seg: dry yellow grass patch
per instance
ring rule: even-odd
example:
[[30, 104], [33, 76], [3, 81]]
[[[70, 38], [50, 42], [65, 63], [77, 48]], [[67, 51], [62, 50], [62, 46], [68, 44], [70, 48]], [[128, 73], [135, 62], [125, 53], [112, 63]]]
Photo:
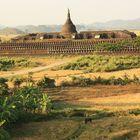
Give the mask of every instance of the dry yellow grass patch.
[[[29, 60], [36, 63], [37, 64], [37, 68], [43, 67], [51, 65], [56, 64], [58, 63], [58, 65], [60, 65], [59, 63], [63, 62], [69, 62], [74, 60], [77, 59], [78, 56], [72, 57], [63, 57], [65, 58], [58, 56], [54, 57], [53, 55], [53, 57], [47, 56], [46, 57], [44, 56], [42, 57], [29, 57]], [[0, 71], [0, 76], [3, 74], [7, 74], [7, 75], [11, 74], [15, 74], [20, 75], [18, 74], [19, 72], [22, 73], [23, 70], [25, 72], [26, 70], [33, 71], [31, 70], [35, 68], [25, 67], [26, 68], [20, 67], [22, 68], [14, 68], [13, 70], [13, 68], [7, 71]], [[39, 74], [42, 76], [43, 74], [44, 76], [44, 70], [41, 72], [37, 72], [35, 73], [39, 73], [38, 75], [40, 78]], [[24, 77], [24, 74], [19, 74], [22, 76], [23, 75]]]
[[20, 36], [18, 35], [0, 35], [1, 40], [4, 41], [8, 41], [15, 37]]
[[133, 32], [138, 36], [140, 36], [140, 30], [130, 30]]
[[62, 81], [69, 81], [72, 79], [69, 77], [74, 76], [83, 76], [85, 77], [94, 79], [95, 77], [99, 77], [99, 76], [103, 78], [107, 78], [106, 79], [111, 77], [114, 76], [117, 78], [122, 77], [127, 74], [130, 78], [133, 78], [134, 75], [139, 76], [140, 76], [140, 68], [136, 69], [126, 70], [121, 71], [111, 72], [105, 72], [89, 73], [84, 73], [83, 71], [79, 70], [61, 70], [55, 71], [47, 70], [39, 72], [33, 73], [33, 78], [34, 80], [38, 80], [42, 78], [44, 76], [51, 77], [49, 78], [53, 78], [57, 81], [56, 82], [58, 86]]
[[71, 104], [81, 105], [86, 107], [86, 106], [95, 108], [99, 109], [103, 109], [119, 111], [125, 111], [129, 109], [139, 109], [140, 107], [140, 87], [136, 85], [128, 85], [126, 86], [100, 86], [82, 87], [77, 88], [79, 87], [64, 88], [57, 92], [59, 94], [55, 94], [57, 93], [52, 91], [52, 93], [48, 95], [50, 95], [51, 99], [56, 100], [65, 101]]
[[130, 93], [132, 94], [120, 95], [107, 97], [93, 98], [90, 99], [88, 98], [89, 99], [85, 98], [79, 100], [79, 101], [84, 104], [85, 103], [87, 103], [95, 105], [97, 109], [98, 108], [113, 110], [122, 110], [135, 109], [140, 108], [140, 93], [134, 94]]

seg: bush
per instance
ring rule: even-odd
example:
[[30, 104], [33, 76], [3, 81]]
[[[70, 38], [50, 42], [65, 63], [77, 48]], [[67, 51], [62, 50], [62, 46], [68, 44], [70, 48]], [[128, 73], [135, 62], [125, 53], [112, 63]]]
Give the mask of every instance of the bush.
[[100, 77], [95, 77], [94, 79], [83, 77], [71, 77], [71, 81], [62, 81], [60, 85], [60, 86], [64, 87], [73, 86], [83, 86], [98, 85], [125, 85], [133, 83], [134, 84], [140, 84], [140, 80], [139, 80], [140, 78], [135, 75], [134, 75], [132, 79], [131, 79], [126, 75], [124, 75], [123, 78], [119, 78], [111, 77], [107, 79], [103, 78], [99, 76]]
[[0, 129], [0, 140], [10, 140], [10, 136], [8, 132], [3, 129]]
[[22, 58], [13, 58], [4, 57], [0, 58], [0, 70], [2, 71], [6, 71], [11, 68], [18, 67], [32, 67], [36, 66], [36, 63], [29, 60], [30, 59]]
[[71, 70], [82, 70], [92, 72], [108, 72], [122, 70], [134, 68], [140, 68], [140, 56], [110, 56], [94, 55], [95, 56], [90, 55], [89, 56], [85, 56], [80, 58], [74, 62], [67, 64], [58, 68], [58, 69]]
[[[16, 122], [23, 117], [21, 117], [19, 116], [24, 116], [23, 114], [29, 113], [34, 114], [38, 113], [41, 114], [46, 114], [51, 110], [49, 110], [51, 105], [49, 97], [38, 88], [36, 87], [24, 87], [22, 88], [14, 89], [10, 95], [6, 95], [2, 94], [0, 96], [0, 140], [8, 140], [9, 136], [5, 130], [3, 130], [3, 127], [11, 124]], [[5, 88], [5, 83], [3, 87], [2, 85], [1, 88]], [[4, 81], [6, 80], [2, 79], [0, 81]], [[37, 117], [33, 119], [38, 119], [38, 117]], [[3, 86], [3, 82], [1, 82], [2, 84]]]
[[42, 88], [54, 88], [55, 86], [55, 80], [53, 79], [49, 79], [51, 78], [44, 77], [42, 80], [38, 81], [37, 86], [41, 87]]

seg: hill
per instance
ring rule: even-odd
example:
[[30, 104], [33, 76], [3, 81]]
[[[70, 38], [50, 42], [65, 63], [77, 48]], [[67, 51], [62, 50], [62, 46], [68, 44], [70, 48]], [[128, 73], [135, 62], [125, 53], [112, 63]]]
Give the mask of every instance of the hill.
[[6, 28], [1, 29], [0, 31], [0, 35], [15, 35], [24, 34], [24, 32], [20, 30], [19, 29], [6, 27]]
[[[140, 30], [140, 18], [136, 19], [128, 20], [113, 20], [105, 22], [97, 22], [90, 24], [80, 24], [76, 25], [77, 31], [85, 31], [90, 30], [88, 31], [93, 30], [93, 31], [98, 30], [125, 30], [123, 29], [128, 30]], [[0, 34], [7, 34], [12, 32], [12, 34], [18, 34], [16, 33], [23, 34], [23, 32], [27, 33], [31, 33], [46, 32], [60, 32], [62, 27], [62, 25], [59, 25], [55, 24], [53, 25], [37, 25], [39, 26], [31, 25], [26, 25], [11, 27], [7, 28], [6, 29], [4, 25], [0, 25]]]
[[94, 30], [92, 29], [97, 30], [108, 30], [112, 29], [110, 30], [115, 29], [128, 29], [126, 30], [131, 29], [140, 29], [140, 17], [139, 19], [129, 20], [114, 20], [106, 22], [104, 22], [94, 23], [87, 26], [87, 28], [90, 30]]
[[[32, 25], [26, 25], [24, 26], [17, 26], [16, 28], [24, 32], [28, 33], [32, 33], [45, 32], [60, 32], [61, 31], [62, 25], [40, 25], [36, 26]], [[85, 27], [84, 25], [83, 25], [77, 25], [77, 30], [79, 31], [86, 28]]]
[[[76, 25], [77, 31], [81, 31], [94, 30], [120, 30], [118, 29], [122, 30], [126, 29], [127, 30], [139, 30], [140, 28], [140, 17], [139, 19], [129, 20], [113, 20], [106, 22], [97, 22], [90, 24], [86, 25], [88, 24], [82, 24]], [[43, 32], [60, 32], [62, 27], [62, 25], [41, 25], [37, 26], [31, 25], [28, 25], [24, 26], [17, 26], [16, 28], [23, 31], [28, 33]]]

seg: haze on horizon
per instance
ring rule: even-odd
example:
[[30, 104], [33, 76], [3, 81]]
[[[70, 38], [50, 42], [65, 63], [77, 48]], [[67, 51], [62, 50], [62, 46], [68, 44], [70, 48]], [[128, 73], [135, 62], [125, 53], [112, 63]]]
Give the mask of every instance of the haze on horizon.
[[67, 8], [70, 8], [71, 12], [72, 19], [75, 24], [90, 24], [96, 22], [104, 22], [112, 20], [123, 19], [123, 20], [134, 19], [140, 18], [140, 0], [82, 0], [31, 0], [0, 0], [0, 24], [3, 25], [9, 26], [26, 25], [43, 25], [58, 24], [62, 24], [66, 21]]

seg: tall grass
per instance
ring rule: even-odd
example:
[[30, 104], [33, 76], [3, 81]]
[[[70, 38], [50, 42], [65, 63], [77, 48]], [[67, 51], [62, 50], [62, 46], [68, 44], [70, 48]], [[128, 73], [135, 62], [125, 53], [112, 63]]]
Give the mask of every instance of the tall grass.
[[0, 59], [0, 70], [3, 71], [1, 70], [5, 71], [12, 68], [17, 67], [32, 67], [36, 66], [36, 63], [31, 61], [30, 59], [24, 58], [15, 58], [3, 57], [1, 58]]
[[103, 78], [99, 76], [100, 77], [96, 77], [93, 79], [80, 76], [82, 77], [75, 77], [77, 76], [71, 77], [71, 81], [62, 81], [60, 85], [61, 86], [65, 87], [70, 86], [80, 86], [84, 87], [92, 85], [122, 85], [135, 84], [139, 85], [140, 83], [140, 78], [135, 75], [134, 74], [133, 78], [130, 79], [127, 75], [124, 75], [123, 78], [119, 78], [111, 77], [107, 79]]
[[109, 72], [113, 71], [124, 70], [134, 68], [140, 68], [140, 56], [112, 56], [94, 55], [90, 55], [88, 56], [84, 56], [75, 61], [68, 64], [62, 66], [57, 69], [70, 70], [83, 70], [87, 72]]

